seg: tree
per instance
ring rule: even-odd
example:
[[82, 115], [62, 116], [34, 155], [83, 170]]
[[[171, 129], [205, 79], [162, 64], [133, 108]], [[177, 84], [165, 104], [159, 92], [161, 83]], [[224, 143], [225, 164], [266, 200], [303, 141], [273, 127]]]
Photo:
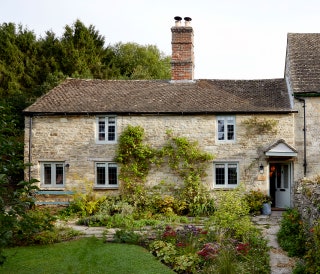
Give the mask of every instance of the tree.
[[157, 47], [152, 45], [144, 46], [139, 45], [135, 43], [118, 43], [115, 45], [108, 48], [113, 53], [109, 53], [109, 56], [111, 56], [107, 65], [112, 68], [115, 73], [116, 78], [123, 79], [170, 79], [170, 57], [161, 52]]
[[18, 29], [13, 23], [5, 24], [0, 25], [0, 97], [9, 97], [18, 94], [27, 94], [34, 86], [38, 84], [37, 77], [40, 68], [37, 61], [37, 42], [35, 34], [19, 25]]
[[85, 78], [104, 78], [104, 68], [102, 61], [106, 54], [106, 50], [104, 46], [105, 39], [99, 33], [92, 24], [88, 28], [78, 19], [71, 27], [66, 25], [64, 34], [61, 39], [61, 58], [60, 60], [63, 73], [69, 76]]
[[5, 258], [3, 254], [3, 248], [9, 244], [12, 238], [13, 232], [21, 218], [26, 214], [26, 210], [31, 206], [33, 202], [29, 195], [32, 190], [36, 188], [33, 184], [36, 181], [32, 180], [29, 182], [20, 181], [24, 170], [23, 153], [23, 142], [20, 137], [20, 130], [16, 128], [17, 116], [11, 113], [10, 107], [2, 105], [0, 105], [0, 265], [4, 263]]

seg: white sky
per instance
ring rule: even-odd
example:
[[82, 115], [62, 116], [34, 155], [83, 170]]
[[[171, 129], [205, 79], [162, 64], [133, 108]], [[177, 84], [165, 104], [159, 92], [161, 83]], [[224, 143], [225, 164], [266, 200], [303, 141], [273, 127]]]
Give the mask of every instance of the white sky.
[[191, 17], [195, 35], [195, 79], [253, 79], [282, 78], [284, 73], [287, 32], [320, 32], [320, 0], [171, 0], [26, 0], [1, 0], [0, 11], [0, 23], [20, 23], [39, 36], [45, 36], [45, 31], [52, 30], [59, 38], [64, 31], [65, 25], [71, 25], [79, 18], [87, 27], [91, 24], [105, 37], [106, 45], [121, 42], [135, 42], [142, 45], [154, 44], [167, 55], [171, 54], [171, 28], [174, 24], [174, 16]]

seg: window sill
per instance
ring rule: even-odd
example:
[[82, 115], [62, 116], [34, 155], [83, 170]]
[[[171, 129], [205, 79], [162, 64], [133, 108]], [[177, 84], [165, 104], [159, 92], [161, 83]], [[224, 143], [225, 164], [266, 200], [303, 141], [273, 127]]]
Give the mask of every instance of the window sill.
[[96, 190], [118, 190], [119, 188], [119, 186], [94, 186], [93, 189]]
[[235, 186], [227, 186], [229, 187], [223, 186], [214, 186], [214, 190], [223, 190], [221, 191], [228, 190], [232, 190], [236, 188], [237, 187], [239, 186], [237, 185], [233, 185]]
[[51, 187], [45, 186], [40, 186], [39, 190], [42, 191], [51, 190], [62, 191], [66, 189], [65, 186], [58, 187], [56, 186]]
[[98, 145], [100, 145], [111, 144], [109, 145], [113, 144], [117, 144], [117, 141], [96, 141], [97, 146]]

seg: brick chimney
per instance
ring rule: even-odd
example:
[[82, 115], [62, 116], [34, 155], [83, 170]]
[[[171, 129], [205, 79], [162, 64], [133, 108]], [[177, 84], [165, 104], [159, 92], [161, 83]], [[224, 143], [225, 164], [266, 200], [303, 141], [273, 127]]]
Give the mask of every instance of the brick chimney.
[[188, 17], [184, 17], [185, 23], [183, 27], [181, 23], [182, 18], [178, 16], [174, 17], [175, 21], [175, 26], [171, 28], [172, 36], [172, 49], [171, 72], [171, 81], [192, 81], [194, 78], [194, 37], [193, 28], [190, 26], [192, 18]]

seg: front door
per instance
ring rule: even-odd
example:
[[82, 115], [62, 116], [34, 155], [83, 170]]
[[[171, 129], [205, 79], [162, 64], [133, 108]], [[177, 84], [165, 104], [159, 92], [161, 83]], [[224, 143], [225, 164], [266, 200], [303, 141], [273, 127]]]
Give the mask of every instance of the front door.
[[272, 198], [272, 206], [278, 208], [286, 208], [290, 207], [290, 183], [291, 177], [290, 168], [290, 164], [280, 163], [270, 163], [270, 194]]

